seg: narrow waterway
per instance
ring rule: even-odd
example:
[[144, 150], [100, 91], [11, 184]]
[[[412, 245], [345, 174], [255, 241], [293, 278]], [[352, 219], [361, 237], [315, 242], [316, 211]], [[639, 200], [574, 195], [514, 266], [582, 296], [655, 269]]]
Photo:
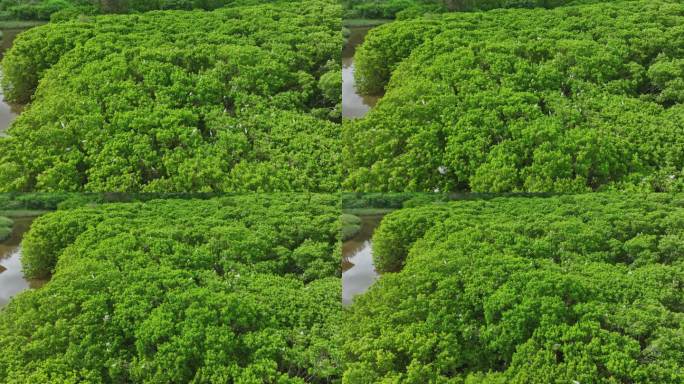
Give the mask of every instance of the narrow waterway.
[[[6, 131], [11, 124], [22, 111], [23, 109], [23, 105], [12, 104], [5, 101], [3, 92], [0, 86], [0, 137], [6, 136]], [[26, 30], [27, 29], [6, 29], [1, 31], [2, 35], [0, 45], [0, 59], [4, 56], [4, 52], [10, 48], [18, 34]], [[0, 68], [0, 79], [2, 76], [2, 72]]]
[[343, 292], [342, 297], [344, 305], [349, 305], [352, 301], [353, 297], [364, 292], [376, 281], [379, 276], [374, 267], [372, 256], [372, 236], [375, 230], [382, 220], [383, 215], [369, 215], [365, 216], [359, 216], [362, 221], [360, 232], [351, 239], [343, 243], [343, 271], [342, 275], [343, 285]]
[[342, 115], [346, 118], [357, 118], [365, 116], [368, 112], [377, 102], [380, 97], [374, 96], [364, 96], [359, 94], [357, 90], [354, 75], [355, 66], [354, 63], [354, 56], [356, 51], [356, 47], [362, 43], [367, 33], [373, 27], [351, 27], [347, 42], [343, 50], [342, 59], [343, 68], [342, 69]]
[[34, 280], [25, 278], [22, 271], [21, 260], [21, 242], [24, 235], [28, 230], [35, 217], [24, 217], [20, 218], [12, 218], [14, 224], [12, 232], [9, 238], [0, 243], [0, 307], [6, 305], [12, 297], [21, 292], [30, 288], [38, 288], [45, 284], [46, 280]]

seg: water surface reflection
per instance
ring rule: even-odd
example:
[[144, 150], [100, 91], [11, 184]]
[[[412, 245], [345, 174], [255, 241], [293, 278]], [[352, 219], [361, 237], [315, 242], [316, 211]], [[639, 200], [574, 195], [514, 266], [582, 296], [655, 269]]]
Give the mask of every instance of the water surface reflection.
[[343, 271], [342, 275], [343, 285], [343, 304], [348, 306], [351, 302], [353, 297], [364, 292], [376, 281], [379, 276], [374, 267], [372, 257], [372, 235], [382, 219], [383, 215], [369, 215], [367, 216], [358, 216], [362, 219], [362, 224], [360, 232], [350, 240], [344, 242], [343, 247]]
[[342, 113], [344, 118], [357, 118], [365, 116], [370, 109], [376, 104], [379, 99], [377, 96], [363, 96], [358, 93], [354, 77], [354, 58], [356, 47], [362, 43], [367, 33], [372, 27], [351, 27], [347, 42], [343, 50], [342, 59], [343, 68], [342, 69]]
[[[22, 111], [25, 106], [6, 102], [1, 86], [0, 88], [0, 137], [6, 136], [6, 131], [11, 124]], [[6, 29], [2, 31], [2, 36], [0, 46], [0, 59], [3, 56], [5, 51], [12, 47], [13, 42], [17, 35], [26, 29]], [[0, 69], [0, 79], [2, 76], [2, 72]]]
[[12, 218], [14, 224], [12, 232], [9, 238], [0, 243], [0, 307], [6, 305], [13, 296], [29, 288], [38, 288], [45, 284], [46, 280], [40, 280], [26, 279], [23, 274], [21, 263], [21, 243], [23, 236], [29, 228], [35, 217], [24, 217], [22, 218]]

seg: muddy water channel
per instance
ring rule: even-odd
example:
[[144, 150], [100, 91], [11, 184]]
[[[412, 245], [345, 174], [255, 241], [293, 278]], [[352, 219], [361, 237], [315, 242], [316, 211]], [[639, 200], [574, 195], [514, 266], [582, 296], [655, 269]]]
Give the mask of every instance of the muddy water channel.
[[9, 302], [10, 298], [23, 291], [30, 288], [39, 288], [47, 281], [43, 280], [36, 280], [26, 279], [22, 273], [21, 260], [21, 243], [23, 236], [28, 230], [35, 217], [24, 217], [20, 218], [11, 218], [14, 222], [13, 230], [9, 238], [0, 243], [0, 308]]
[[365, 116], [368, 111], [377, 103], [379, 97], [373, 96], [363, 96], [358, 93], [354, 77], [354, 56], [356, 51], [356, 47], [362, 43], [367, 33], [372, 27], [351, 27], [347, 42], [343, 50], [342, 57], [342, 62], [343, 66], [342, 73], [342, 113], [344, 118], [357, 118]]
[[372, 236], [375, 230], [382, 220], [383, 215], [369, 215], [365, 216], [359, 216], [362, 221], [361, 229], [357, 235], [343, 244], [343, 271], [342, 275], [343, 285], [343, 305], [349, 305], [352, 301], [353, 297], [364, 292], [376, 281], [379, 276], [374, 267], [372, 257]]
[[[6, 131], [23, 109], [23, 105], [19, 105], [6, 102], [1, 87], [0, 88], [0, 137], [6, 135]], [[0, 45], [0, 59], [4, 56], [4, 52], [11, 48], [13, 42], [17, 35], [26, 29], [5, 29], [1, 31], [2, 35]], [[0, 69], [0, 78], [2, 77], [2, 73]]]

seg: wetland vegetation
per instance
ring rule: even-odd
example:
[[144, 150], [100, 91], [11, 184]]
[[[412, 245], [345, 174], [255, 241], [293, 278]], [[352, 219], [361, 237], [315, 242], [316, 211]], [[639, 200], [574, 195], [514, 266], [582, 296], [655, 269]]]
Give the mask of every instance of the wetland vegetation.
[[340, 9], [333, 1], [315, 0], [293, 4], [283, 3], [228, 7], [210, 11], [167, 11], [128, 15], [107, 15], [39, 26], [21, 34], [3, 60], [5, 99], [21, 103], [31, 102], [0, 141], [0, 190], [8, 191], [195, 192], [224, 191], [336, 191], [340, 184], [340, 48], [342, 43]]
[[343, 130], [345, 189], [363, 191], [587, 192], [601, 190], [681, 191], [684, 187], [684, 113], [682, 78], [684, 5], [677, 1], [621, 1], [543, 9], [507, 9], [484, 12], [457, 12], [392, 22], [372, 29], [355, 53], [355, 84], [361, 93], [385, 95], [364, 118], [344, 121]]
[[327, 383], [340, 369], [328, 342], [340, 314], [339, 199], [325, 195], [254, 195], [198, 200], [154, 200], [143, 202], [108, 204], [61, 210], [37, 218], [24, 238], [22, 263], [29, 277], [52, 275], [46, 286], [17, 295], [0, 313], [0, 375], [7, 383], [122, 382], [192, 382], [203, 383], [234, 382]]
[[683, 323], [684, 196], [655, 194], [590, 194], [552, 197], [514, 197], [431, 203], [398, 210], [385, 216], [372, 238], [373, 261], [382, 275], [369, 291], [356, 297], [346, 316], [340, 337], [346, 364], [343, 383], [547, 383], [551, 382], [610, 383], [677, 383], [683, 381], [681, 348]]

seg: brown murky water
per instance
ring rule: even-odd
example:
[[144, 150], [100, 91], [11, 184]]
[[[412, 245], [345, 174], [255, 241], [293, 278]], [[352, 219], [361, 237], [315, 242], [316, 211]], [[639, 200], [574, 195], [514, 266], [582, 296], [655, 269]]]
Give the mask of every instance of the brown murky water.
[[344, 242], [342, 250], [343, 256], [343, 271], [342, 275], [343, 285], [343, 305], [349, 305], [352, 301], [353, 297], [364, 292], [376, 281], [379, 276], [374, 267], [372, 256], [372, 236], [375, 230], [381, 222], [383, 215], [369, 215], [367, 216], [359, 216], [362, 221], [362, 226], [360, 232], [350, 240]]
[[354, 77], [354, 58], [356, 47], [362, 43], [367, 33], [372, 27], [353, 27], [349, 29], [351, 33], [343, 50], [342, 59], [342, 115], [346, 118], [357, 118], [365, 116], [372, 107], [376, 104], [379, 99], [377, 96], [363, 96], [358, 93]]
[[[4, 99], [4, 95], [0, 86], [0, 136], [6, 136], [6, 131], [11, 124], [22, 111], [24, 106], [10, 103], [7, 103]], [[17, 35], [26, 29], [7, 29], [2, 31], [2, 39], [0, 45], [0, 58], [3, 56], [5, 51], [11, 48], [13, 42]], [[2, 75], [2, 73], [0, 69], [0, 79]]]
[[28, 230], [35, 217], [23, 217], [21, 218], [11, 218], [14, 222], [13, 230], [9, 238], [0, 243], [0, 307], [6, 305], [13, 296], [29, 288], [38, 288], [45, 284], [47, 280], [34, 280], [25, 278], [22, 271], [21, 260], [21, 243], [23, 236]]

